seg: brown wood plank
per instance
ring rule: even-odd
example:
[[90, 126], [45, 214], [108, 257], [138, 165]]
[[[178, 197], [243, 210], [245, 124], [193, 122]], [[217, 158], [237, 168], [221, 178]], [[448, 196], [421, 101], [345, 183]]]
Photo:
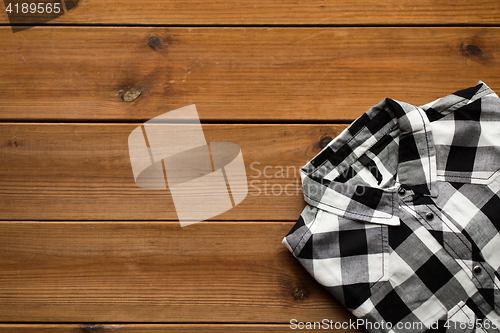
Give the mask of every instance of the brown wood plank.
[[[11, 333], [29, 333], [33, 332], [48, 333], [90, 333], [95, 332], [138, 333], [175, 332], [179, 333], [210, 332], [242, 332], [249, 333], [272, 332], [291, 332], [290, 325], [278, 324], [135, 324], [131, 325], [123, 324], [101, 324], [97, 325], [91, 324], [83, 324], [79, 325], [73, 324], [0, 324], [0, 332]], [[345, 333], [360, 333], [365, 331], [360, 329], [356, 330], [352, 329], [341, 330]], [[307, 331], [313, 330], [320, 331], [326, 328], [319, 328], [318, 324], [315, 329], [307, 329]]]
[[[387, 96], [420, 106], [457, 90], [475, 85], [481, 79], [495, 90], [500, 91], [499, 61], [500, 39], [499, 28], [478, 27], [336, 28], [174, 28], [148, 27], [141, 28], [83, 27], [37, 27], [14, 34], [6, 27], [0, 27], [0, 119], [25, 121], [38, 120], [144, 121], [170, 110], [196, 103], [201, 119], [207, 121], [350, 121]], [[132, 88], [143, 93], [134, 102], [124, 102], [121, 97]], [[92, 2], [82, 1], [82, 9]], [[158, 37], [149, 45], [149, 37]]]
[[[478, 0], [474, 2], [465, 0], [445, 1], [421, 0], [387, 0], [380, 2], [361, 0], [334, 1], [314, 0], [303, 0], [299, 1], [285, 0], [264, 1], [266, 0], [226, 1], [219, 0], [211, 1], [189, 0], [175, 1], [131, 0], [127, 1], [91, 0], [81, 0], [69, 13], [52, 22], [62, 24], [142, 24], [146, 25], [157, 24], [182, 24], [189, 25], [224, 24], [235, 25], [258, 24], [377, 24], [498, 24], [500, 17], [500, 8], [497, 0]], [[6, 16], [1, 16], [0, 23], [8, 23]], [[77, 1], [71, 0], [67, 2], [75, 3]]]
[[[204, 222], [184, 227], [172, 222], [0, 222], [0, 322], [105, 322], [244, 323], [288, 323], [294, 318], [300, 321], [317, 321], [325, 318], [335, 321], [349, 321], [350, 316], [305, 270], [281, 243], [282, 239], [293, 226], [292, 222]], [[294, 297], [295, 287], [301, 288], [305, 296]]]
[[[138, 187], [135, 183], [128, 151], [128, 136], [139, 124], [5, 124], [0, 124], [0, 219], [5, 220], [177, 220], [177, 215], [169, 190], [151, 190]], [[210, 124], [202, 126], [207, 141], [232, 142], [240, 146], [245, 164], [250, 194], [238, 206], [214, 218], [218, 220], [296, 220], [305, 204], [300, 189], [300, 168], [320, 150], [320, 144], [339, 134], [347, 125], [223, 125]]]

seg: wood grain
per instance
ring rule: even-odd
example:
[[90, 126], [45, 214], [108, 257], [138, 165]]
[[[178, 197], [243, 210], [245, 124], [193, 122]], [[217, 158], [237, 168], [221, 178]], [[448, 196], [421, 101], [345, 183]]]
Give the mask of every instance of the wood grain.
[[[189, 0], [175, 1], [133, 0], [124, 1], [96, 0], [80, 0], [76, 7], [53, 22], [59, 24], [108, 24], [121, 25], [125, 24], [160, 25], [176, 24], [191, 25], [218, 25], [283, 24], [288, 25], [305, 24], [322, 25], [329, 24], [340, 25], [381, 24], [385, 25], [396, 24], [498, 24], [500, 17], [500, 8], [496, 0], [479, 0], [472, 2], [466, 0], [444, 1], [422, 0], [387, 0], [380, 2], [361, 0], [328, 1], [320, 0], [279, 0], [267, 1], [263, 0], [227, 1], [218, 0], [212, 1]], [[0, 16], [0, 23], [8, 23], [7, 16]], [[0, 8], [3, 9], [3, 2]]]
[[[101, 324], [97, 325], [91, 324], [80, 324], [82, 325], [71, 324], [0, 324], [0, 332], [11, 333], [29, 333], [33, 332], [48, 333], [97, 333], [110, 332], [123, 333], [147, 333], [166, 332], [183, 333], [206, 332], [242, 332], [249, 333], [272, 332], [291, 332], [290, 325], [280, 324], [135, 324], [131, 325], [123, 324]], [[365, 331], [360, 329], [358, 330], [347, 329], [341, 331], [345, 333], [360, 333]], [[325, 329], [316, 328], [311, 330], [320, 331]]]
[[[128, 149], [128, 136], [139, 124], [5, 124], [0, 124], [0, 203], [1, 219], [6, 220], [178, 220], [170, 192], [166, 190], [149, 190], [138, 187], [134, 181]], [[206, 124], [202, 126], [207, 141], [232, 142], [240, 146], [245, 164], [249, 188], [249, 193], [243, 202], [234, 208], [214, 218], [218, 220], [296, 220], [305, 204], [300, 188], [300, 168], [320, 151], [321, 145], [340, 133], [347, 125], [279, 125]]]
[[[319, 321], [325, 318], [335, 321], [349, 320], [350, 316], [305, 270], [280, 242], [292, 227], [294, 223], [267, 222], [263, 223], [247, 222], [204, 222], [184, 227], [174, 222], [21, 222], [7, 221], [0, 224], [0, 321], [122, 323], [130, 322], [219, 323], [288, 323], [294, 318], [300, 321]], [[302, 299], [293, 296], [296, 286], [304, 292]]]
[[[472, 86], [481, 79], [496, 91], [500, 90], [499, 64], [500, 28], [478, 27], [331, 28], [243, 28], [81, 27], [37, 27], [15, 34], [7, 27], [0, 27], [0, 119], [14, 121], [143, 121], [183, 106], [196, 104], [202, 121], [215, 122], [349, 122], [386, 97], [422, 105], [460, 89]], [[95, 2], [82, 1], [82, 9]]]

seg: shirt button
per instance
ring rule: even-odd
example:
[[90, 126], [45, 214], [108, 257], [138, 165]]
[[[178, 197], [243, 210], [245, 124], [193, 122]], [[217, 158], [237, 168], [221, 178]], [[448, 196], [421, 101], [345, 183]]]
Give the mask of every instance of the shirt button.
[[404, 196], [406, 193], [406, 189], [405, 189], [402, 187], [401, 186], [398, 190], [398, 194], [402, 196]]
[[481, 266], [478, 265], [474, 267], [474, 272], [477, 274], [481, 273], [482, 269]]
[[434, 218], [434, 214], [432, 212], [428, 212], [426, 215], [426, 217], [428, 220], [432, 220]]

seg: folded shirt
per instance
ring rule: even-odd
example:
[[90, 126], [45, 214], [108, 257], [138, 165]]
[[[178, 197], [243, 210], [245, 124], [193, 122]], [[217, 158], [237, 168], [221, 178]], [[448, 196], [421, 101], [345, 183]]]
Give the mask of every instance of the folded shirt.
[[364, 320], [366, 329], [371, 332], [500, 332], [500, 123], [500, 98], [481, 80], [476, 86], [459, 91], [420, 107], [387, 98], [374, 106], [354, 122], [301, 169], [302, 189], [307, 206], [283, 242], [309, 273], [356, 316]]

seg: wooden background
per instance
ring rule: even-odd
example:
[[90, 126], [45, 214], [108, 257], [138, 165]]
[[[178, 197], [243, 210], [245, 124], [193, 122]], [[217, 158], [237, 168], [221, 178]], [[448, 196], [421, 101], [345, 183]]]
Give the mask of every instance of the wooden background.
[[[346, 322], [353, 317], [311, 278], [280, 242], [303, 209], [298, 170], [354, 119], [385, 97], [421, 105], [483, 80], [494, 90], [500, 92], [500, 3], [496, 0], [393, 0], [377, 1], [355, 0], [218, 0], [214, 1], [80, 0], [71, 11], [48, 24], [13, 33], [6, 14], [0, 16], [0, 332], [200, 332], [290, 332], [289, 320]], [[150, 118], [193, 103], [197, 106], [207, 141], [230, 141], [241, 146], [251, 192], [239, 206], [208, 221], [180, 228], [169, 192], [148, 190], [135, 186], [128, 154], [127, 139], [132, 129]]]

